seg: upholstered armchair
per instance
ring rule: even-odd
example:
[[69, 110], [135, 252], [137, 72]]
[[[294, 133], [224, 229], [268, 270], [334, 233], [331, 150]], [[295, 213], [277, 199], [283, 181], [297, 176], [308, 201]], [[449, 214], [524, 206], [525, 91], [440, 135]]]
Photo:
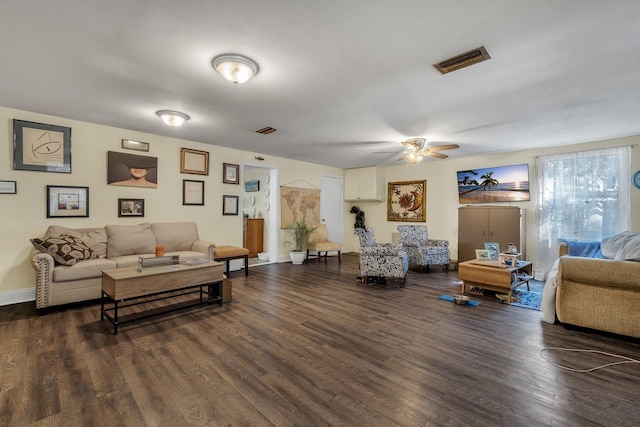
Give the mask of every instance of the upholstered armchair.
[[401, 244], [377, 244], [372, 229], [368, 228], [365, 229], [357, 228], [354, 233], [358, 235], [360, 242], [360, 270], [362, 277], [362, 282], [367, 284], [367, 277], [395, 278], [399, 287], [404, 287], [409, 264], [409, 260], [407, 252], [403, 250]]
[[329, 241], [328, 236], [328, 230], [326, 224], [319, 224], [309, 237], [309, 243], [307, 247], [306, 259], [308, 260], [309, 255], [309, 251], [317, 251], [318, 255], [318, 261], [321, 261], [323, 251], [324, 253], [325, 262], [326, 262], [329, 251], [337, 251], [338, 259], [339, 263], [341, 263], [341, 251], [342, 247], [341, 243]]
[[429, 272], [429, 265], [442, 265], [447, 272], [450, 263], [449, 242], [446, 240], [439, 240], [429, 239], [427, 227], [414, 225], [401, 225], [396, 228], [400, 235], [402, 247], [408, 252], [410, 265], [416, 265], [420, 267], [421, 272]]

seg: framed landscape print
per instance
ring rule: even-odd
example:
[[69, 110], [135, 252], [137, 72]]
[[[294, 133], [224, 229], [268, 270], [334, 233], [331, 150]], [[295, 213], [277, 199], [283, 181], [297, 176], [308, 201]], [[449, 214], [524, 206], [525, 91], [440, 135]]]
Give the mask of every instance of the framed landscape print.
[[388, 183], [387, 214], [387, 221], [418, 222], [426, 222], [426, 180], [414, 181], [392, 182]]
[[13, 166], [15, 170], [25, 170], [64, 173], [71, 173], [71, 128], [67, 127], [31, 122], [14, 119], [13, 124], [14, 137], [13, 146]]
[[69, 186], [64, 186], [46, 185], [46, 198], [47, 218], [64, 217], [89, 217], [89, 187]]
[[484, 249], [488, 251], [489, 251], [491, 261], [492, 260], [498, 260], [498, 255], [500, 254], [499, 243], [497, 242], [484, 242]]

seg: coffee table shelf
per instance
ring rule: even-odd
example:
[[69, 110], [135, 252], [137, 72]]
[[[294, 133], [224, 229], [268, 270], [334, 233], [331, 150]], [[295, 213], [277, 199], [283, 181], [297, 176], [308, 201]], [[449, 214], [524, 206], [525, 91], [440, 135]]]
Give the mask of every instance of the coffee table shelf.
[[526, 285], [529, 291], [529, 281], [532, 280], [532, 263], [529, 261], [517, 261], [514, 267], [501, 264], [497, 261], [487, 261], [471, 260], [459, 264], [458, 269], [459, 278], [463, 281], [461, 290], [463, 294], [467, 292], [467, 289], [474, 287], [502, 292], [507, 292], [507, 302], [511, 303], [513, 290], [522, 285]]

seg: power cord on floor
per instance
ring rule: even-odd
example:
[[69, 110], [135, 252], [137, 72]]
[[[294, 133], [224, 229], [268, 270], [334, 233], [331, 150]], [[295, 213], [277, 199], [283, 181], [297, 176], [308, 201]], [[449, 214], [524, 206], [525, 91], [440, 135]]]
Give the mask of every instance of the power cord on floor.
[[[615, 365], [632, 363], [633, 364], [640, 364], [640, 360], [635, 359], [628, 357], [596, 350], [561, 348], [552, 347], [550, 348], [544, 348], [540, 350], [540, 356], [546, 361], [557, 367], [574, 372], [583, 373], [587, 373]], [[578, 352], [583, 352], [599, 354], [609, 356], [616, 358], [623, 359], [622, 361], [614, 362], [588, 369], [577, 369], [561, 365], [554, 362], [545, 357], [543, 353], [548, 351], [555, 351]]]

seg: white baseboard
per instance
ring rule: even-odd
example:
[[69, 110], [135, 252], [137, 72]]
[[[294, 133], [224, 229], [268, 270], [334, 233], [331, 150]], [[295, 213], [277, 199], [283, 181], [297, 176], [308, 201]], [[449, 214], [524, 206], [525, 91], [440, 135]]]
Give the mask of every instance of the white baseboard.
[[31, 288], [16, 290], [0, 292], [0, 306], [8, 305], [31, 301], [35, 301], [35, 287]]

